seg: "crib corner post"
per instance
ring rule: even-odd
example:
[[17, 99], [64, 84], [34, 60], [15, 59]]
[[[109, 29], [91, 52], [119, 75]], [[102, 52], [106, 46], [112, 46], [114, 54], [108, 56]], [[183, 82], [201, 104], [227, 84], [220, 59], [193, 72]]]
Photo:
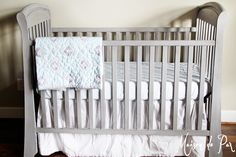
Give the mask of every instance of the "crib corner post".
[[32, 157], [36, 155], [37, 151], [37, 143], [36, 128], [34, 99], [34, 95], [32, 79], [32, 75], [31, 60], [32, 58], [30, 48], [32, 41], [29, 40], [28, 36], [26, 18], [25, 20], [25, 15], [21, 12], [17, 14], [17, 20], [20, 26], [22, 36], [23, 46], [23, 60], [24, 80], [24, 157]]
[[[38, 152], [37, 147], [37, 142], [36, 129], [35, 118], [31, 118], [34, 117], [35, 117], [34, 112], [31, 111], [34, 110], [34, 107], [28, 107], [34, 105], [34, 102], [33, 104], [25, 102], [25, 119], [24, 136], [24, 157], [34, 157], [37, 153]], [[25, 101], [27, 101], [26, 99]]]
[[209, 157], [223, 157], [222, 146], [220, 142], [221, 128], [221, 88], [222, 66], [223, 46], [223, 38], [224, 28], [226, 17], [226, 13], [222, 8], [222, 11], [219, 16], [217, 20], [216, 44], [215, 49], [215, 55], [213, 71], [213, 75], [212, 94], [212, 102], [210, 124], [210, 135], [212, 139], [212, 142], [213, 146], [209, 148]]
[[210, 140], [208, 144], [212, 144], [213, 145], [209, 145], [209, 157], [222, 157], [223, 155], [222, 147], [220, 142], [220, 138], [219, 140], [221, 133], [221, 112], [220, 108], [221, 103], [219, 102], [217, 103], [215, 103], [214, 106], [220, 106], [218, 107], [216, 107], [218, 111], [213, 111], [215, 109], [212, 109], [212, 112], [214, 113], [214, 117], [211, 121], [210, 132]]

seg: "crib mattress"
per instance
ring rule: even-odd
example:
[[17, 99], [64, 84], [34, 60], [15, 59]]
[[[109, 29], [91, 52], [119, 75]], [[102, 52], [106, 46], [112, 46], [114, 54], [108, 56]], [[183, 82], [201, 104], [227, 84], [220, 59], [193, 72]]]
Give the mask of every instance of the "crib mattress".
[[[105, 90], [105, 100], [112, 100], [112, 68], [111, 63], [104, 63], [105, 86], [104, 84]], [[142, 65], [142, 70], [141, 93], [141, 100], [148, 100], [149, 80], [149, 64], [144, 62]], [[179, 92], [178, 96], [180, 100], [185, 99], [186, 93], [187, 69], [187, 63], [180, 63], [179, 82]], [[124, 64], [118, 62], [117, 67], [117, 100], [124, 100]], [[174, 64], [170, 62], [167, 66], [167, 71], [166, 94], [166, 99], [169, 100], [173, 99], [174, 75]], [[153, 66], [155, 67], [153, 88], [154, 88], [153, 98], [159, 100], [161, 96], [161, 68], [162, 64], [158, 63]], [[130, 63], [130, 67], [129, 96], [129, 100], [136, 100], [136, 69], [136, 63]], [[199, 91], [199, 81], [200, 77], [199, 74], [200, 70], [197, 65], [193, 65], [192, 70], [193, 71], [192, 80], [191, 95], [192, 99], [197, 99]], [[209, 92], [211, 87], [210, 88], [207, 78], [204, 85], [204, 96]], [[93, 89], [93, 96], [95, 100], [100, 99], [100, 94], [98, 89]], [[87, 90], [81, 88], [81, 99], [88, 99]], [[69, 96], [71, 99], [75, 99], [75, 90], [69, 90]], [[63, 91], [58, 91], [57, 95], [60, 100], [63, 96]], [[51, 92], [47, 90], [46, 94], [46, 98], [51, 99]]]
[[[143, 156], [168, 155], [174, 156], [179, 155], [184, 155], [183, 148], [181, 146], [185, 140], [184, 136], [174, 136], [138, 135], [86, 135], [57, 133], [39, 133], [39, 150], [42, 155], [49, 155], [57, 151], [62, 151], [69, 156], [73, 157], [82, 156], [134, 157]], [[184, 125], [185, 110], [186, 80], [187, 64], [181, 64], [180, 67], [179, 97], [178, 106], [178, 118], [177, 129], [183, 129]], [[111, 68], [110, 63], [106, 63], [104, 67], [105, 69], [105, 104], [107, 113], [105, 116], [105, 128], [112, 128], [112, 97]], [[173, 88], [174, 68], [173, 64], [168, 64], [166, 90], [166, 98], [167, 96], [166, 106], [165, 129], [172, 129], [172, 115], [173, 104], [171, 100], [173, 97]], [[124, 128], [124, 67], [122, 63], [118, 63], [117, 84], [118, 128]], [[148, 74], [148, 64], [144, 63], [142, 67], [143, 72], [142, 76], [141, 111], [141, 128], [145, 129], [148, 125]], [[154, 87], [154, 107], [153, 128], [155, 129], [160, 128], [160, 84], [161, 78], [158, 72], [161, 68], [161, 64], [155, 64]], [[136, 85], [136, 76], [135, 72], [136, 68], [136, 64], [131, 64], [129, 69], [134, 71], [130, 74], [129, 91], [129, 105], [131, 106], [130, 117], [131, 128], [136, 128]], [[196, 103], [199, 91], [199, 68], [195, 65], [193, 68], [193, 72], [191, 111], [191, 119], [192, 129], [196, 129], [197, 115], [197, 110]], [[88, 107], [87, 94], [86, 90], [81, 90], [82, 98], [81, 107], [82, 113], [82, 128], [88, 128]], [[69, 104], [71, 127], [76, 127], [76, 120], [75, 95], [74, 90], [69, 90]], [[94, 115], [96, 122], [95, 126], [99, 128], [101, 123], [100, 114], [100, 109], [99, 90], [94, 89]], [[50, 102], [51, 94], [48, 90], [46, 97], [48, 98], [46, 101], [46, 127], [53, 127], [53, 115], [51, 101]], [[58, 92], [59, 125], [60, 128], [65, 127], [65, 116], [64, 103], [62, 97], [62, 92]], [[205, 145], [206, 137], [186, 136], [187, 141], [191, 141], [199, 145]], [[194, 156], [204, 156], [205, 148], [195, 148], [190, 155]], [[42, 115], [40, 107], [39, 109], [37, 123], [39, 128], [42, 124]], [[204, 130], [206, 128], [207, 121], [205, 112], [204, 110], [202, 122]], [[204, 87], [204, 94], [206, 95], [209, 90], [209, 85], [206, 80]]]

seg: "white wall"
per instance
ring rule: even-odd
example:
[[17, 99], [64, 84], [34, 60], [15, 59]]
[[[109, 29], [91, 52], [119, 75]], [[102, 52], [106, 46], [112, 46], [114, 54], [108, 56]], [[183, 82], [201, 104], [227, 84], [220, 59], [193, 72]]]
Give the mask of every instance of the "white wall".
[[[132, 0], [37, 0], [22, 0], [18, 1], [14, 0], [6, 0], [1, 2], [0, 9], [0, 20], [8, 15], [21, 9], [25, 5], [36, 2], [47, 4], [51, 10], [52, 16], [52, 25], [59, 27], [106, 27], [139, 26], [167, 26], [171, 20], [194, 8], [196, 6], [209, 1], [205, 0]], [[228, 19], [225, 31], [224, 45], [223, 64], [222, 104], [222, 110], [236, 110], [236, 106], [234, 102], [236, 95], [236, 69], [235, 71], [236, 63], [234, 60], [236, 57], [235, 47], [236, 29], [236, 0], [215, 0], [224, 6], [228, 13]], [[19, 51], [19, 44], [17, 44], [17, 48], [8, 50], [15, 45], [10, 45], [4, 49], [0, 49], [0, 56], [2, 61], [12, 56], [7, 55], [6, 51], [12, 54], [16, 52], [19, 53], [17, 58], [14, 59], [14, 65], [17, 65], [17, 70], [14, 71], [15, 75], [9, 74], [12, 71], [7, 71], [3, 74], [0, 75], [0, 79], [5, 83], [0, 83], [0, 91], [10, 87], [16, 81], [16, 77], [21, 68], [18, 68], [21, 63], [20, 58], [21, 55]], [[9, 61], [7, 64], [0, 63], [0, 66], [5, 66], [2, 71], [13, 63]], [[8, 105], [7, 99], [4, 102], [0, 100], [0, 106]], [[18, 104], [13, 102], [13, 106], [18, 106]]]

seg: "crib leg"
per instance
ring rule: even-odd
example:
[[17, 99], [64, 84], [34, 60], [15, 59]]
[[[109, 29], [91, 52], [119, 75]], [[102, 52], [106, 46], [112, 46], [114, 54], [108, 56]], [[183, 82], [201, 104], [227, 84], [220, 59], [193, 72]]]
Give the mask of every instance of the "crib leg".
[[[26, 123], [25, 126], [25, 130], [24, 145], [24, 157], [34, 157], [36, 155], [37, 151], [37, 143], [36, 134], [34, 130], [27, 126], [27, 125]], [[30, 125], [32, 124], [27, 124], [29, 125]]]
[[28, 106], [27, 104], [29, 103], [25, 103], [25, 119], [24, 142], [24, 157], [34, 157], [36, 155], [37, 151], [37, 138], [35, 130], [36, 126], [35, 119], [34, 104], [32, 103], [31, 102]]
[[[37, 152], [37, 148], [35, 144], [36, 144], [36, 139], [34, 138], [29, 138], [34, 135], [33, 134], [28, 132], [25, 133], [24, 144], [24, 157], [33, 157], [35, 156]], [[30, 133], [32, 135], [29, 135]], [[27, 133], [28, 135], [26, 135]]]
[[35, 131], [27, 130], [29, 131], [25, 131], [24, 146], [24, 157], [34, 157], [37, 153], [38, 152], [37, 149], [36, 142], [37, 144], [36, 140], [36, 136], [34, 132]]
[[218, 103], [214, 101], [216, 104], [214, 109], [212, 109], [212, 113], [215, 113], [212, 116], [211, 121], [210, 132], [211, 140], [212, 138], [211, 143], [213, 144], [209, 149], [209, 157], [222, 157], [223, 155], [221, 143], [221, 137], [220, 139], [221, 131], [221, 110], [219, 100]]
[[222, 157], [223, 155], [222, 149], [219, 137], [219, 135], [222, 133], [220, 132], [215, 131], [215, 132], [211, 134], [212, 138], [212, 144], [214, 145], [210, 146], [209, 151], [209, 157]]

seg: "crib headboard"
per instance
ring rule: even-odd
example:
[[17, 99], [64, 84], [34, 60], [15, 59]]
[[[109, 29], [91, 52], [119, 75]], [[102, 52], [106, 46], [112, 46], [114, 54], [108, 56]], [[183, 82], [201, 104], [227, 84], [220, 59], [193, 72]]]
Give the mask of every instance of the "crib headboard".
[[[214, 2], [210, 2], [203, 5], [198, 8], [196, 19], [197, 20], [196, 25], [198, 33], [197, 34], [196, 39], [212, 39], [216, 41], [216, 44], [213, 51], [214, 52], [212, 56], [213, 57], [211, 65], [212, 65], [211, 75], [212, 91], [211, 103], [212, 103], [210, 110], [211, 112], [211, 116], [209, 117], [210, 121], [214, 118], [214, 123], [211, 123], [210, 126], [211, 134], [213, 130], [217, 132], [221, 132], [220, 127], [216, 126], [220, 124], [221, 120], [221, 113], [220, 115], [221, 107], [221, 88], [222, 66], [223, 44], [223, 36], [226, 18], [226, 12], [220, 4]], [[216, 137], [214, 138], [213, 136], [213, 143], [218, 143], [217, 138], [218, 135], [212, 135]]]
[[[215, 79], [214, 72], [214, 69], [218, 69], [216, 71], [217, 73], [219, 67], [214, 67], [221, 65], [222, 61], [221, 60], [213, 59], [214, 57], [222, 59], [223, 44], [223, 40], [224, 26], [226, 18], [226, 13], [221, 5], [215, 2], [210, 2], [200, 6], [197, 8], [195, 21], [193, 24], [195, 28], [196, 26], [196, 31], [195, 40], [215, 40], [216, 42], [216, 47], [212, 50], [209, 51], [213, 51], [213, 54], [207, 58], [207, 60], [209, 65], [209, 69], [207, 72], [208, 74], [210, 79], [212, 83], [214, 77]], [[195, 53], [194, 58], [195, 63], [198, 63], [199, 54]], [[212, 71], [213, 73], [208, 73], [210, 71]]]
[[201, 19], [216, 27], [217, 25], [218, 20], [219, 16], [223, 11], [224, 13], [224, 9], [219, 4], [214, 2], [210, 2], [198, 7], [197, 12], [197, 18]]
[[32, 54], [33, 50], [32, 46], [35, 38], [37, 37], [41, 37], [50, 36], [51, 32], [50, 15], [50, 11], [47, 6], [40, 4], [31, 4], [23, 9], [20, 13], [17, 14], [17, 18], [22, 34], [23, 49], [24, 77], [24, 81], [25, 91], [28, 92], [28, 90], [31, 90], [33, 84], [32, 79], [31, 79], [33, 75], [32, 74], [33, 72], [31, 67], [33, 67], [32, 64]]

